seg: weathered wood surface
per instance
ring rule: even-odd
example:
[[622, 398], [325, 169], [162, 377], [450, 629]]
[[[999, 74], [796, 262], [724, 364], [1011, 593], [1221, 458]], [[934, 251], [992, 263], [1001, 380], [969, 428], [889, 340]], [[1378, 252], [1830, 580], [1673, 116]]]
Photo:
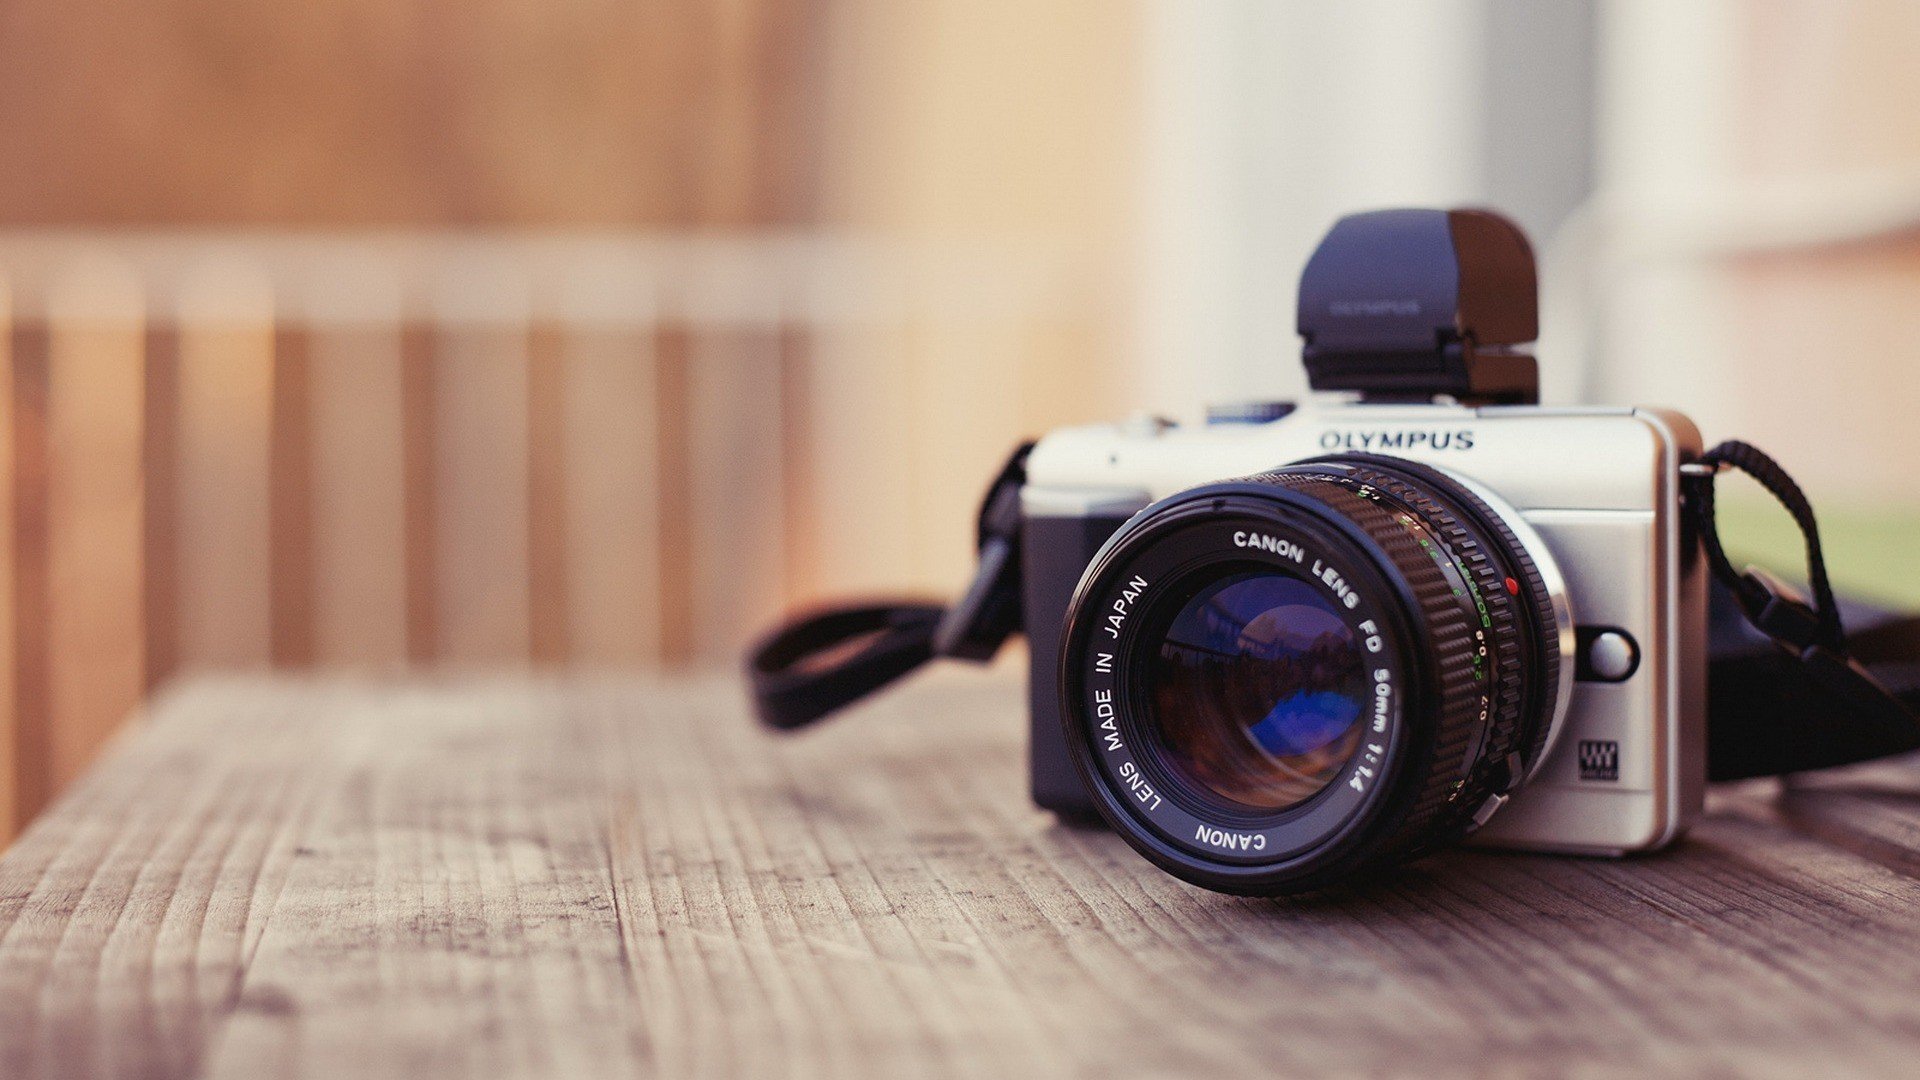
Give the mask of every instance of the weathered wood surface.
[[955, 674], [929, 679], [812, 734], [773, 739], [751, 726], [738, 687], [727, 681], [197, 682], [175, 690], [0, 861], [0, 1076], [275, 1077], [937, 1075], [1883, 1075], [1911, 1070], [1920, 1050], [1920, 779], [1885, 767], [1776, 797], [1766, 786], [1719, 794], [1713, 816], [1676, 852], [1621, 862], [1455, 853], [1425, 862], [1384, 887], [1286, 902], [1224, 898], [1172, 882], [1103, 832], [1061, 827], [1025, 800], [1020, 697], [1008, 678]]

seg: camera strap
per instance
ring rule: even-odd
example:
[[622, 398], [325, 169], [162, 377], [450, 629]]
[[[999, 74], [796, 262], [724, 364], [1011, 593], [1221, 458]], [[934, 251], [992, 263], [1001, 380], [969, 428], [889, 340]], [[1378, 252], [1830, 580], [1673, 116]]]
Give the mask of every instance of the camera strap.
[[[1708, 773], [1711, 780], [1729, 780], [1813, 770], [1920, 750], [1920, 618], [1887, 618], [1849, 637], [1843, 627], [1841, 609], [1830, 584], [1813, 509], [1801, 489], [1775, 461], [1747, 443], [1728, 440], [1682, 468], [1687, 525], [1699, 538], [1716, 585], [1710, 610], [1708, 690]], [[1736, 571], [1722, 546], [1716, 523], [1713, 481], [1727, 468], [1748, 473], [1791, 514], [1805, 541], [1810, 599], [1758, 568]]]
[[[1682, 468], [1684, 526], [1699, 540], [1714, 578], [1709, 608], [1708, 733], [1709, 779], [1731, 780], [1813, 770], [1920, 750], [1920, 620], [1860, 609], [1855, 621], [1872, 623], [1848, 636], [1828, 576], [1812, 506], [1793, 479], [1767, 455], [1742, 441], [1722, 443]], [[754, 644], [746, 668], [757, 714], [767, 726], [788, 730], [809, 725], [901, 678], [937, 656], [986, 662], [1021, 624], [1020, 495], [1030, 443], [1015, 451], [989, 489], [978, 520], [979, 569], [960, 600], [949, 607], [922, 601], [879, 602], [826, 608], [793, 619]], [[1714, 509], [1714, 478], [1728, 468], [1748, 473], [1788, 510], [1805, 539], [1810, 598], [1759, 569], [1735, 570], [1719, 538]]]
[[992, 658], [1006, 639], [1022, 627], [1020, 556], [1021, 511], [1019, 494], [1026, 481], [1025, 464], [1033, 443], [1023, 443], [1012, 453], [987, 492], [977, 522], [978, 569], [965, 593], [951, 606], [912, 601], [831, 607], [800, 616], [779, 627], [748, 650], [747, 675], [757, 714], [765, 725], [784, 730], [805, 726], [899, 679], [936, 656], [984, 662]]

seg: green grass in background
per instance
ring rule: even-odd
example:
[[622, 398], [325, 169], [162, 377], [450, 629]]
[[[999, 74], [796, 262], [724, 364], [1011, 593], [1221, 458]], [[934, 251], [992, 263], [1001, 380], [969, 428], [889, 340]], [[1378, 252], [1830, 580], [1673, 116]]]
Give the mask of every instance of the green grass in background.
[[[1831, 579], [1837, 592], [1904, 611], [1920, 609], [1920, 529], [1920, 504], [1898, 502], [1882, 503], [1840, 500], [1812, 495]], [[1721, 536], [1736, 568], [1752, 562], [1788, 580], [1805, 582], [1804, 541], [1790, 517], [1766, 495], [1732, 491], [1716, 501]]]

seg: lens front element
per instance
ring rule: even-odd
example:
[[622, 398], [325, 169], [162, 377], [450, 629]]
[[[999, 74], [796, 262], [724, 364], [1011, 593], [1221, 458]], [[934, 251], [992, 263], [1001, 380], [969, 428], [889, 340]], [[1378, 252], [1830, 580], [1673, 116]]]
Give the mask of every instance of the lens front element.
[[1337, 777], [1360, 745], [1368, 687], [1360, 644], [1324, 594], [1297, 576], [1255, 569], [1203, 582], [1166, 627], [1150, 677], [1153, 715], [1167, 772], [1201, 798], [1223, 800], [1232, 809], [1256, 812], [1290, 809], [1311, 799]]

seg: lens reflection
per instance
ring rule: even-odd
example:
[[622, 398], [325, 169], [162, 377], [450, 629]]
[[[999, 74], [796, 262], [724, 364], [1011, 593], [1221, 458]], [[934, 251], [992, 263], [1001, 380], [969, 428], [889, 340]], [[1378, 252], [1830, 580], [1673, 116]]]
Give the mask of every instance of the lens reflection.
[[1248, 808], [1269, 812], [1299, 805], [1320, 791], [1338, 775], [1359, 745], [1367, 687], [1362, 652], [1342, 618], [1319, 590], [1301, 579], [1270, 571], [1250, 571], [1218, 579], [1201, 588], [1182, 608], [1167, 629], [1152, 671], [1152, 694], [1165, 763], [1190, 786]]

